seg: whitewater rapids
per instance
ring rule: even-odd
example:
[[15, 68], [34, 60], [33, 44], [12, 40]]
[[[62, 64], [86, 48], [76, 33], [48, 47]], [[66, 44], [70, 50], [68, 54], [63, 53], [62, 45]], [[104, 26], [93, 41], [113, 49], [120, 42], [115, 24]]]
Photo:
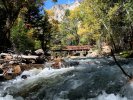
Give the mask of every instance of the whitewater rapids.
[[[25, 71], [19, 76], [15, 79], [3, 82], [0, 83], [0, 100], [133, 100], [133, 95], [132, 97], [133, 91], [133, 82], [128, 82], [126, 77], [122, 74], [121, 70], [116, 66], [111, 57], [106, 58], [102, 57], [104, 58], [93, 58], [75, 59], [71, 61], [78, 61], [80, 64], [77, 66], [71, 66], [67, 68], [55, 69], [48, 68], [40, 69], [34, 69], [27, 71]], [[125, 60], [119, 61], [122, 66], [128, 73], [132, 73], [133, 71], [133, 64], [132, 59], [128, 59], [130, 60]], [[27, 75], [29, 77], [26, 79], [22, 79], [21, 76], [23, 75]]]

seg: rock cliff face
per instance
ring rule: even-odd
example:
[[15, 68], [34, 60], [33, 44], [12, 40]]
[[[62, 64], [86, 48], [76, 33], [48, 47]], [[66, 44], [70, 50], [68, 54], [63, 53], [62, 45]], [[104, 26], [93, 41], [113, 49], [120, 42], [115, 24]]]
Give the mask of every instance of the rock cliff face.
[[51, 9], [54, 13], [53, 19], [60, 21], [58, 22], [62, 21], [63, 18], [65, 14], [65, 12], [67, 9], [72, 10], [73, 10], [81, 4], [77, 1], [72, 4], [68, 5], [69, 4], [56, 5], [51, 8]]

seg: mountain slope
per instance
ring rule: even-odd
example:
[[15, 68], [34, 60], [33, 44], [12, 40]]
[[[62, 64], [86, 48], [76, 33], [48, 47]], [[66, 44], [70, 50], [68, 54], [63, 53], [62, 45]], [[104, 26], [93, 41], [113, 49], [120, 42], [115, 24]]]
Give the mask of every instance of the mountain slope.
[[53, 12], [53, 16], [50, 18], [52, 18], [59, 21], [59, 22], [62, 21], [63, 18], [65, 14], [65, 12], [67, 9], [72, 10], [73, 10], [81, 4], [77, 1], [75, 2], [74, 3], [70, 5], [66, 4], [58, 5], [53, 6], [51, 9]]

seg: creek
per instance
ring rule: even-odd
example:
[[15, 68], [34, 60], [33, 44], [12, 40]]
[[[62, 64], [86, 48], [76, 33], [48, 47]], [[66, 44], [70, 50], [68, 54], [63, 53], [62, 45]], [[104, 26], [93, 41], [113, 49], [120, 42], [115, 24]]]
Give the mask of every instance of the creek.
[[[133, 82], [129, 82], [128, 80], [114, 62], [112, 58], [113, 57], [102, 57], [100, 58], [84, 58], [70, 59], [66, 59], [66, 61], [78, 61], [80, 65], [76, 66], [70, 66], [66, 68], [56, 69], [52, 69], [49, 67], [43, 69], [33, 69], [29, 71], [25, 71], [19, 76], [14, 79], [3, 82], [0, 83], [0, 100], [133, 100]], [[133, 59], [120, 59], [119, 57], [119, 62], [125, 70], [127, 72], [131, 74], [133, 74]], [[21, 79], [22, 74], [23, 75], [28, 75], [30, 76], [26, 79]]]

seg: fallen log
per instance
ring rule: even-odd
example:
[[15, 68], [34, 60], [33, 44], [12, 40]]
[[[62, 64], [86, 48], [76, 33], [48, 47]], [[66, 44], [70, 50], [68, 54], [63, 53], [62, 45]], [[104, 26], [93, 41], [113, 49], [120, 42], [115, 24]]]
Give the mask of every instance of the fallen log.
[[36, 59], [40, 56], [32, 55], [15, 55], [17, 54], [13, 55], [12, 54], [13, 58], [17, 58], [26, 59]]

